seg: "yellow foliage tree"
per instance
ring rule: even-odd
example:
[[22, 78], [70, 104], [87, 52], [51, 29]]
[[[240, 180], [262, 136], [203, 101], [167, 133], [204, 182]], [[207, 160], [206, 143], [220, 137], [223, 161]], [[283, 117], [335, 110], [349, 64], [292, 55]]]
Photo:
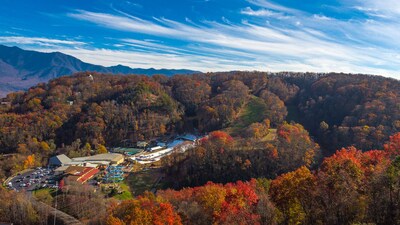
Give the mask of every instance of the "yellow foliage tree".
[[303, 166], [295, 171], [288, 173], [282, 175], [277, 178], [271, 182], [269, 193], [272, 199], [275, 203], [279, 210], [284, 213], [285, 217], [284, 220], [286, 224], [294, 225], [299, 224], [307, 224], [307, 220], [306, 215], [311, 215], [313, 202], [311, 197], [316, 187], [316, 178], [307, 167]]
[[88, 143], [87, 142], [83, 148], [83, 150], [84, 154], [89, 155], [90, 155], [92, 148], [91, 150], [91, 145]]
[[50, 147], [47, 142], [43, 141], [41, 143], [40, 141], [40, 146], [42, 150], [47, 151], [51, 150], [50, 149]]
[[39, 142], [37, 138], [32, 138], [32, 143], [36, 145], [40, 143]]
[[97, 153], [99, 154], [103, 154], [108, 152], [105, 146], [100, 144], [98, 144], [97, 149]]

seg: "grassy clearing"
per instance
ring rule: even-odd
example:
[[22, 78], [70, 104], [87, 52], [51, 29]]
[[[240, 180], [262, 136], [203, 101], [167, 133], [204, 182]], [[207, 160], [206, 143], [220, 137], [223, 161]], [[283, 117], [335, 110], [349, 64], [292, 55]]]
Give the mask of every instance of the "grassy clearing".
[[[239, 150], [249, 151], [257, 149], [261, 149], [260, 148], [262, 145], [263, 142], [265, 144], [270, 143], [275, 140], [276, 140], [277, 136], [277, 129], [269, 129], [269, 133], [266, 136], [256, 140], [258, 147], [254, 148], [256, 147], [253, 145], [245, 145], [243, 141], [246, 141], [246, 138], [239, 138], [235, 139], [237, 145], [238, 144], [240, 146]], [[263, 147], [261, 147], [261, 148], [265, 148]]]
[[114, 196], [113, 197], [119, 200], [128, 200], [133, 198], [133, 196], [128, 185], [125, 183], [124, 182], [126, 181], [119, 183], [120, 189], [121, 187], [122, 193], [120, 194], [118, 194]]
[[55, 196], [56, 190], [57, 189], [43, 188], [41, 189], [34, 190], [33, 192], [32, 192], [35, 197], [38, 195], [41, 196], [39, 195], [49, 194], [51, 196]]
[[159, 178], [163, 176], [159, 169], [148, 169], [148, 170], [132, 173], [131, 172], [127, 178], [126, 177], [126, 182], [130, 188], [131, 191], [134, 196], [140, 195], [144, 193], [146, 191], [151, 191], [154, 189], [152, 188], [159, 189], [162, 185], [162, 183], [158, 183], [156, 186], [156, 184], [159, 179]]
[[257, 122], [261, 122], [265, 117], [264, 111], [265, 112], [267, 108], [267, 107], [263, 100], [253, 95], [249, 102], [245, 105], [239, 114], [237, 119], [232, 123], [230, 127], [225, 130], [230, 133], [232, 135], [240, 134], [241, 131], [246, 128], [251, 124]]
[[35, 190], [32, 192], [34, 197], [38, 200], [47, 204], [51, 205], [52, 201], [56, 194], [56, 189], [44, 188], [42, 189]]
[[265, 136], [262, 140], [262, 141], [266, 141], [269, 142], [275, 140], [277, 136], [277, 129], [269, 129], [269, 134]]
[[247, 126], [251, 124], [252, 123], [259, 122], [263, 120], [265, 116], [264, 113], [266, 111], [267, 107], [263, 100], [259, 98], [254, 96], [249, 102], [246, 106], [245, 109], [240, 117], [240, 121], [242, 122], [242, 125]]

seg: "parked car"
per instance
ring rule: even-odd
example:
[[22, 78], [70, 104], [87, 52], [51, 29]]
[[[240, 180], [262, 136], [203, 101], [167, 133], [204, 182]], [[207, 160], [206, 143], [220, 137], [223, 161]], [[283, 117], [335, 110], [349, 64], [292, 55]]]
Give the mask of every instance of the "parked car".
[[55, 180], [50, 180], [52, 179], [48, 180], [48, 183], [51, 184], [55, 184]]

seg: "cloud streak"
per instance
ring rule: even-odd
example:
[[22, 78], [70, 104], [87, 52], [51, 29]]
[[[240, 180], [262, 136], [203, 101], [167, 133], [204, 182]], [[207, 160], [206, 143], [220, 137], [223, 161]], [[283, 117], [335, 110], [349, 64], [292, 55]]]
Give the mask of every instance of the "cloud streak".
[[83, 42], [71, 40], [66, 40], [54, 39], [38, 37], [31, 37], [11, 36], [1, 36], [0, 39], [0, 43], [8, 44], [12, 43], [21, 44], [31, 45], [48, 46], [67, 45], [74, 46], [79, 45], [77, 46], [85, 45], [85, 43]]
[[[400, 66], [398, 62], [392, 58], [394, 53], [386, 49], [382, 49], [371, 46], [363, 46], [359, 44], [362, 40], [348, 38], [344, 39], [338, 39], [330, 33], [335, 32], [348, 37], [355, 36], [359, 37], [360, 33], [351, 31], [357, 26], [361, 26], [362, 32], [373, 32], [374, 26], [358, 22], [342, 21], [321, 15], [306, 14], [297, 10], [291, 9], [264, 1], [248, 1], [261, 7], [269, 7], [255, 11], [250, 8], [246, 8], [240, 12], [251, 16], [275, 16], [291, 13], [301, 20], [302, 27], [296, 27], [294, 20], [291, 28], [282, 28], [283, 26], [272, 25], [267, 23], [260, 24], [244, 21], [238, 24], [223, 24], [215, 22], [204, 22], [196, 24], [192, 22], [188, 24], [162, 18], [156, 18], [152, 21], [125, 15], [115, 15], [83, 11], [69, 14], [73, 18], [88, 21], [109, 28], [134, 33], [140, 33], [184, 42], [200, 54], [211, 56], [205, 49], [219, 49], [219, 53], [213, 51], [215, 63], [204, 67], [213, 70], [222, 67], [217, 64], [222, 62], [223, 57], [235, 57], [235, 53], [245, 53], [248, 57], [237, 62], [234, 67], [224, 66], [235, 70], [240, 65], [248, 66], [254, 64], [254, 69], [267, 68], [273, 70], [286, 70], [288, 61], [297, 66], [298, 70], [355, 72], [387, 74], [392, 74], [396, 71], [384, 68], [385, 64]], [[172, 54], [181, 55], [194, 58], [194, 54], [175, 49], [171, 49], [164, 44], [152, 44], [135, 41], [133, 45], [146, 44], [147, 48], [168, 49]], [[334, 25], [334, 29], [324, 30], [328, 22]], [[281, 10], [281, 12], [274, 12], [269, 10]], [[249, 64], [249, 59], [255, 60]], [[193, 47], [194, 43], [197, 47]]]
[[[390, 8], [388, 4], [398, 4], [393, 0], [377, 2], [370, 0], [339, 0], [339, 8], [354, 12], [354, 17], [348, 18], [337, 16], [334, 11], [306, 11], [281, 5], [269, 0], [247, 0], [247, 4], [230, 12], [236, 14], [236, 18], [227, 12], [218, 20], [209, 20], [184, 17], [180, 21], [160, 16], [152, 17], [137, 13], [128, 13], [117, 6], [107, 10], [94, 11], [84, 10], [69, 11], [64, 19], [93, 29], [85, 35], [98, 35], [94, 38], [83, 35], [77, 42], [75, 38], [55, 39], [40, 37], [20, 37], [14, 36], [0, 37], [0, 43], [15, 43], [39, 50], [52, 51], [56, 50], [70, 54], [88, 62], [106, 65], [125, 64], [133, 67], [184, 68], [206, 71], [231, 70], [255, 70], [283, 71], [346, 72], [380, 74], [399, 78], [397, 72], [400, 68], [398, 48], [400, 44], [400, 32], [398, 32], [400, 13], [395, 8]], [[94, 32], [102, 33], [101, 37]]]
[[241, 10], [241, 14], [252, 16], [263, 17], [273, 17], [281, 19], [288, 18], [288, 17], [283, 14], [285, 13], [281, 13], [273, 11], [268, 9], [264, 9], [254, 10], [250, 7], [247, 7]]
[[270, 9], [277, 11], [283, 12], [291, 14], [301, 14], [302, 12], [296, 9], [291, 8], [276, 4], [271, 1], [267, 0], [247, 0], [247, 2], [254, 5]]
[[370, 15], [375, 16], [386, 18], [390, 18], [394, 19], [399, 17], [400, 15], [400, 2], [397, 0], [387, 0], [383, 1], [367, 0], [357, 0], [352, 4], [357, 5], [354, 7]]

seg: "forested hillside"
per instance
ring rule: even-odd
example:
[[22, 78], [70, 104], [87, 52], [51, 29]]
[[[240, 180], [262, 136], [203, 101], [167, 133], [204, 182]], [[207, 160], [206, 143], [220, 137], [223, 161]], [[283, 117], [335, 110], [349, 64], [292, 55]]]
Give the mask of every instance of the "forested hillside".
[[[179, 133], [196, 130], [206, 132], [223, 129], [235, 138], [235, 149], [249, 149], [248, 144], [254, 151], [244, 153], [239, 151], [234, 154], [256, 154], [257, 151], [274, 150], [274, 146], [284, 146], [282, 136], [294, 130], [304, 135], [293, 135], [298, 138], [314, 139], [308, 137], [308, 131], [322, 148], [324, 155], [330, 155], [337, 149], [353, 145], [364, 150], [380, 148], [390, 135], [400, 131], [400, 81], [381, 77], [358, 75], [334, 74], [304, 74], [288, 73], [270, 74], [258, 72], [230, 72], [168, 77], [158, 75], [153, 77], [139, 76], [114, 76], [98, 74], [78, 73], [73, 76], [60, 78], [32, 87], [28, 91], [9, 94], [3, 101], [0, 117], [0, 152], [5, 153], [18, 153], [11, 157], [11, 161], [18, 161], [34, 155], [36, 165], [46, 162], [48, 156], [58, 152], [73, 156], [89, 154], [82, 149], [87, 142], [94, 150], [100, 145], [115, 146], [125, 139], [138, 140], [149, 139], [171, 133]], [[5, 171], [20, 170], [18, 163], [7, 163]], [[268, 142], [266, 136], [272, 137], [278, 128], [278, 138]], [[307, 130], [302, 131], [303, 126], [283, 123], [300, 122]]]
[[[149, 194], [118, 204], [106, 202], [96, 195], [88, 194], [80, 197], [91, 204], [109, 208], [98, 216], [109, 224], [149, 224], [239, 224], [243, 220], [247, 224], [349, 224], [358, 223], [395, 224], [399, 222], [399, 176], [400, 130], [400, 81], [376, 76], [339, 74], [236, 72], [167, 76], [157, 75], [152, 77], [131, 75], [127, 76], [81, 73], [72, 76], [58, 78], [31, 88], [27, 91], [12, 93], [2, 100], [0, 122], [1, 179], [24, 169], [45, 165], [49, 157], [59, 153], [72, 157], [87, 156], [106, 147], [116, 147], [126, 140], [139, 141], [188, 132], [197, 132], [205, 135], [195, 147], [185, 152], [176, 152], [162, 159], [161, 171], [165, 174], [165, 183], [170, 190], [159, 191], [156, 195]], [[89, 219], [72, 206], [67, 206], [68, 210], [78, 217]], [[59, 199], [69, 205], [68, 198]]]
[[[317, 139], [320, 144], [330, 150], [331, 152], [344, 146], [348, 146], [353, 145], [364, 150], [382, 147], [383, 143], [387, 140], [387, 136], [396, 132], [400, 131], [400, 109], [399, 105], [400, 87], [400, 83], [398, 80], [373, 76], [363, 76], [361, 75], [351, 76], [343, 74], [334, 74], [329, 76], [323, 76], [313, 82], [309, 82], [300, 84], [301, 90], [297, 98], [296, 103], [297, 109], [300, 115], [300, 121]], [[297, 83], [289, 80], [294, 78], [285, 78], [290, 83]]]

